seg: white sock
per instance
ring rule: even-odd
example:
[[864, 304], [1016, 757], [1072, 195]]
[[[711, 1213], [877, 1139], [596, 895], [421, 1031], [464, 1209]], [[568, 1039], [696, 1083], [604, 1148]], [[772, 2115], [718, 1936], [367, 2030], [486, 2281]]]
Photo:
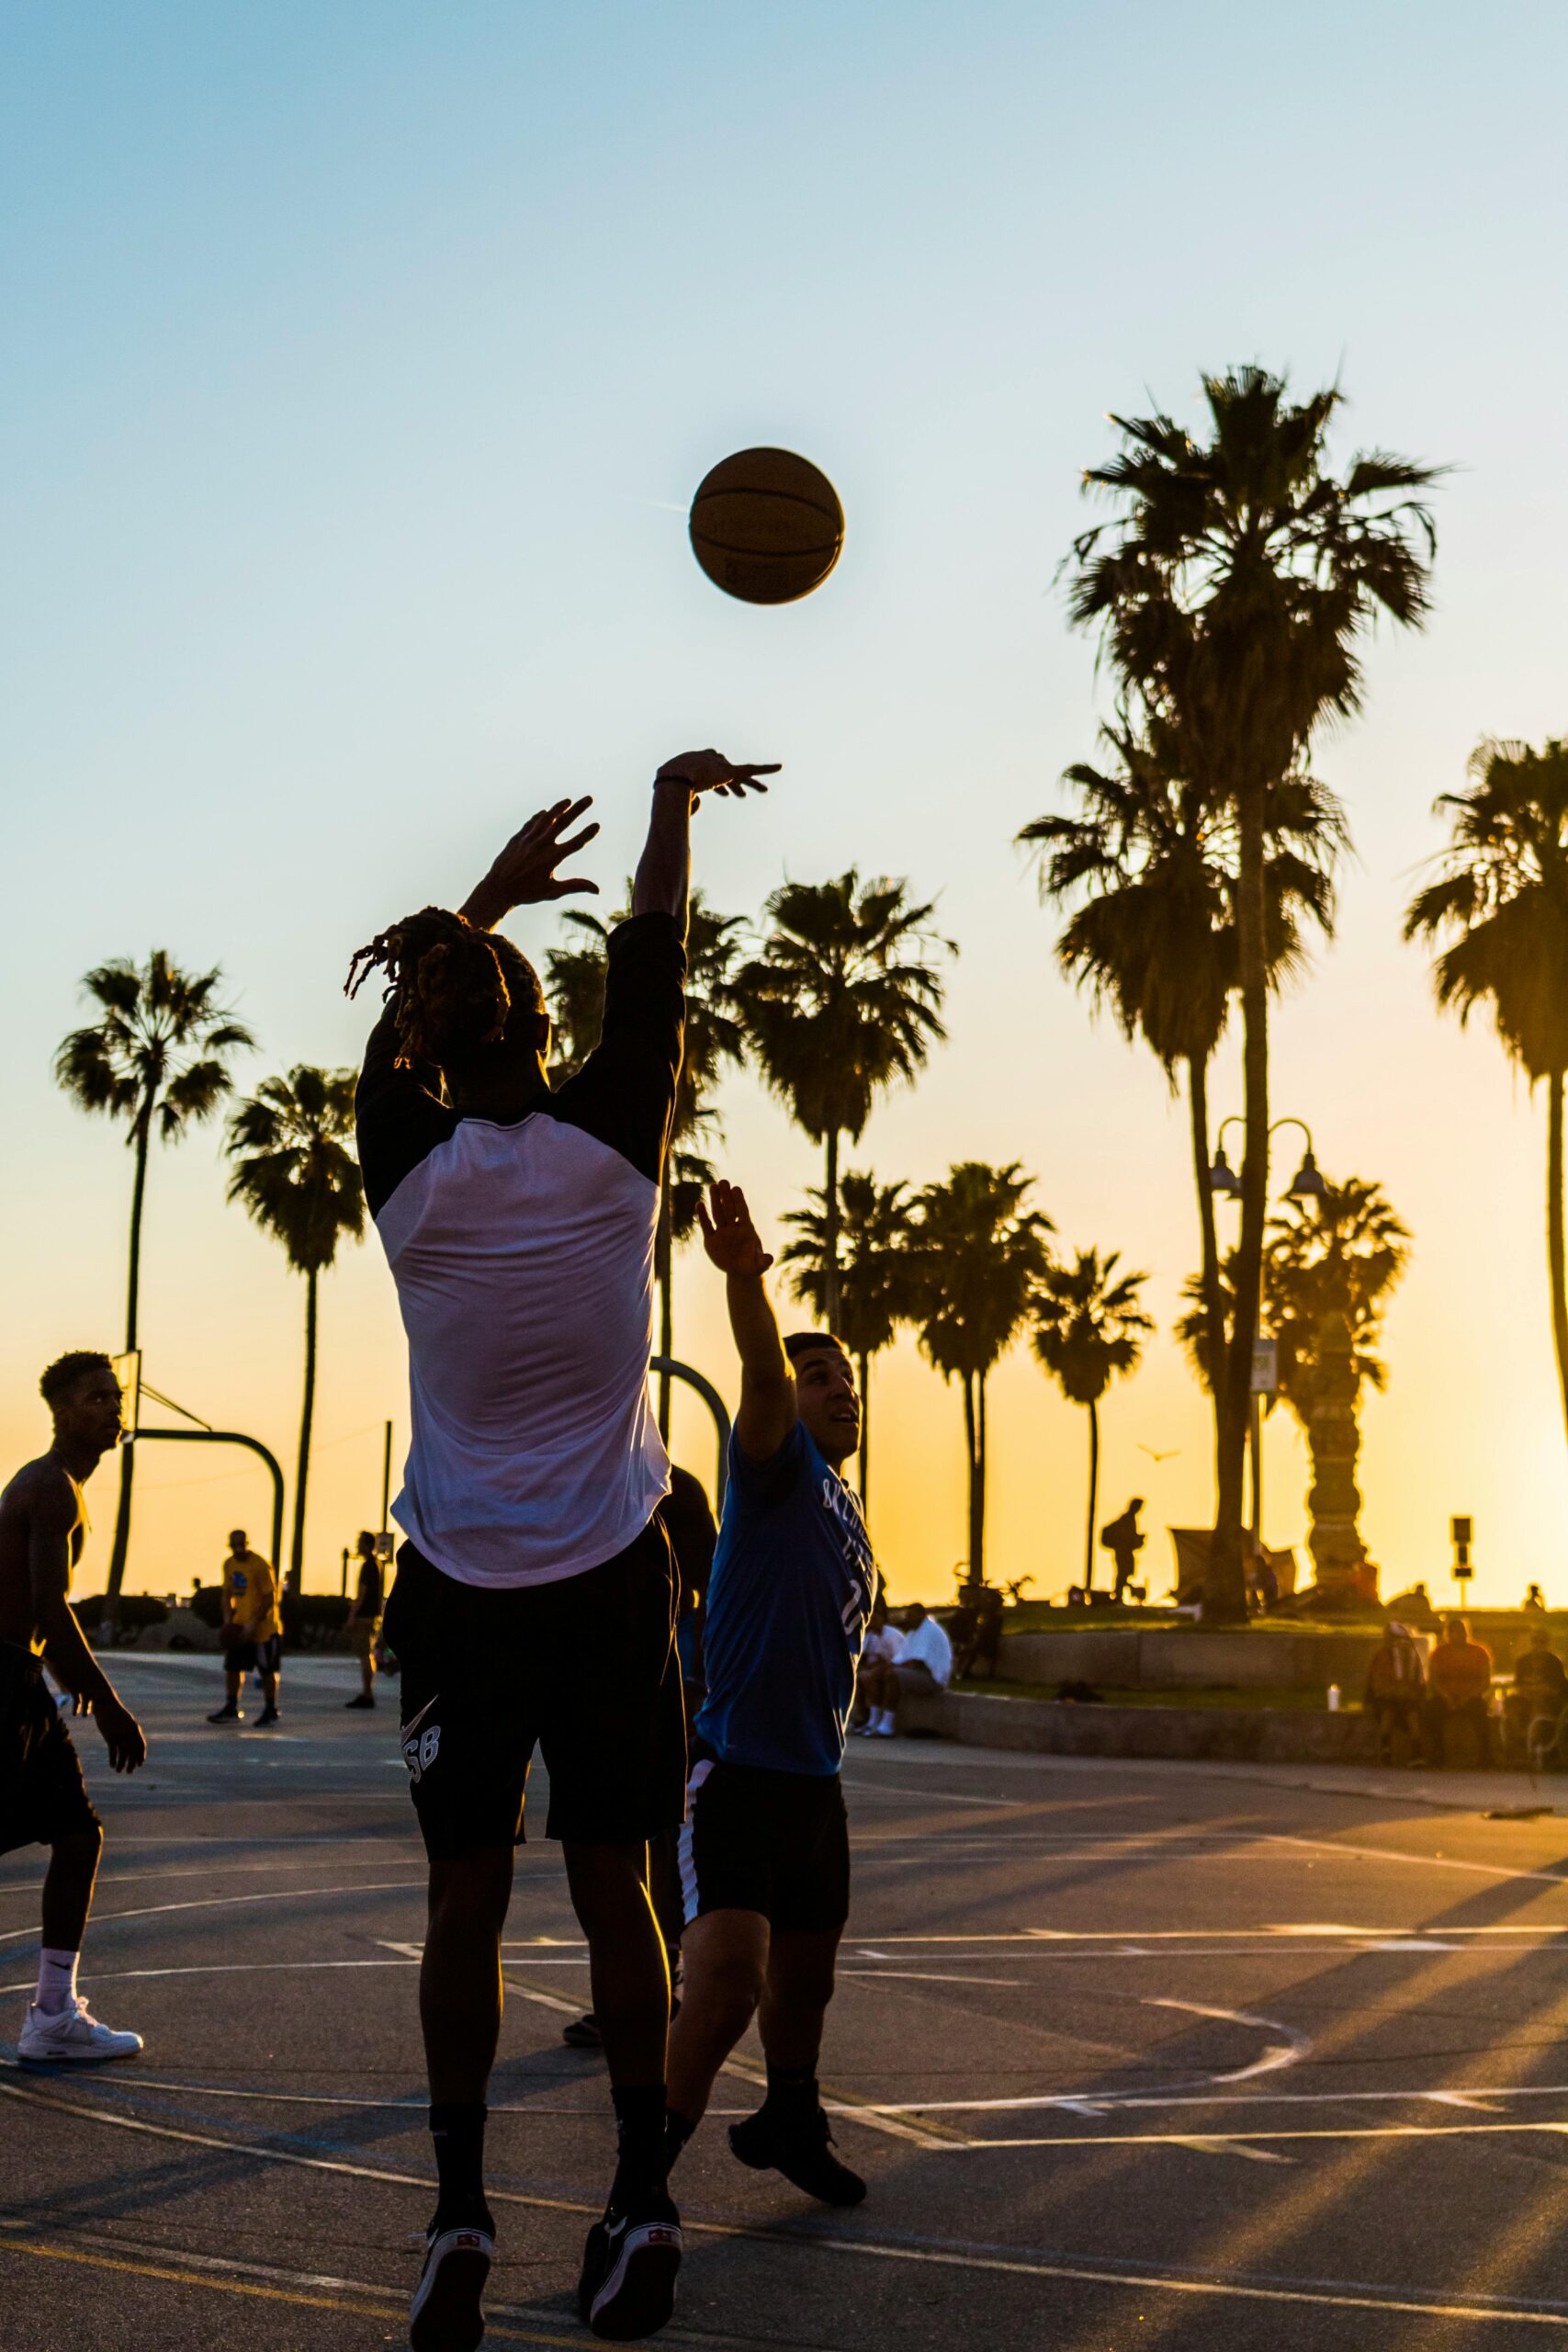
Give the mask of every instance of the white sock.
[[894, 1721], [893, 1710], [885, 1707], [878, 1711], [873, 1728], [878, 1732], [888, 1731], [893, 1728]]
[[77, 1951], [42, 1948], [34, 2005], [45, 2014], [57, 2014], [71, 2008], [76, 1996], [76, 1976], [79, 1955]]

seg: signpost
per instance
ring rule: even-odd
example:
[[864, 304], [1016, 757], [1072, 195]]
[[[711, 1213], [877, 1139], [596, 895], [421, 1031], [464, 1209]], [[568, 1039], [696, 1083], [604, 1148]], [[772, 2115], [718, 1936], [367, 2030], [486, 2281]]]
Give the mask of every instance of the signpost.
[[1464, 1598], [1463, 1588], [1474, 1574], [1470, 1555], [1472, 1538], [1472, 1521], [1470, 1516], [1455, 1516], [1450, 1520], [1450, 1530], [1454, 1554], [1453, 1577], [1461, 1588], [1461, 1598]]

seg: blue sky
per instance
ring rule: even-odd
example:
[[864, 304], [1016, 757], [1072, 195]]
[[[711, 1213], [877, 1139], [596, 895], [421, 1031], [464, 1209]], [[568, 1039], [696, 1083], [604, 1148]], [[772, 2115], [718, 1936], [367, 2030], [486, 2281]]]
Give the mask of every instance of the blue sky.
[[[164, 943], [190, 963], [221, 962], [271, 1065], [355, 1057], [365, 1022], [337, 993], [348, 950], [408, 903], [461, 894], [502, 831], [558, 790], [596, 792], [607, 888], [633, 859], [652, 765], [693, 739], [787, 763], [770, 803], [704, 818], [701, 877], [726, 908], [754, 910], [781, 874], [907, 873], [959, 942], [945, 1048], [921, 1089], [879, 1111], [856, 1162], [922, 1181], [961, 1156], [1024, 1160], [1066, 1243], [1097, 1241], [1151, 1269], [1162, 1322], [1195, 1252], [1182, 1120], [1157, 1076], [1063, 989], [1012, 835], [1092, 744], [1104, 697], [1053, 582], [1116, 409], [1192, 406], [1198, 370], [1255, 356], [1351, 395], [1344, 436], [1450, 462], [1432, 627], [1371, 650], [1366, 717], [1318, 751], [1356, 832], [1337, 944], [1279, 1021], [1277, 1100], [1311, 1119], [1325, 1167], [1382, 1177], [1416, 1233], [1417, 1257], [1390, 1325], [1391, 1391], [1367, 1411], [1367, 1530], [1393, 1575], [1439, 1572], [1448, 1510], [1473, 1510], [1484, 1574], [1551, 1580], [1568, 1475], [1549, 1357], [1540, 1240], [1541, 1119], [1488, 1038], [1439, 1026], [1397, 916], [1438, 834], [1427, 813], [1480, 735], [1564, 732], [1562, 424], [1568, 21], [1557, 8], [965, 6], [18, 6], [8, 17], [1, 193], [8, 330], [1, 355], [11, 546], [0, 657], [17, 878], [4, 944], [11, 1121], [0, 1433], [13, 1460], [38, 1430], [37, 1365], [118, 1324], [128, 1167], [117, 1140], [65, 1106], [47, 1073], [87, 964]], [[150, 1376], [208, 1413], [291, 1443], [300, 1303], [267, 1245], [224, 1208], [212, 1136], [198, 1136], [155, 1170], [146, 1296]], [[692, 565], [681, 511], [708, 464], [757, 439], [802, 447], [833, 475], [850, 518], [846, 557], [819, 595], [781, 613], [731, 605]], [[329, 1287], [313, 1581], [359, 1523], [366, 1430], [402, 1407], [400, 1342], [373, 1244]], [[883, 1384], [881, 1511], [895, 1585], [940, 1589], [962, 1544], [956, 1400], [903, 1349]], [[1021, 1356], [998, 1382], [997, 1565], [1065, 1582], [1082, 1506], [1081, 1429]], [[1107, 1413], [1108, 1477], [1176, 1520], [1201, 1515], [1202, 1408], [1165, 1340]], [[249, 1475], [197, 1487], [147, 1464], [146, 1581], [186, 1581]], [[744, 1079], [728, 1090], [729, 1160], [775, 1215], [813, 1173], [813, 1157]], [[686, 1343], [722, 1374], [727, 1343], [700, 1264], [682, 1267]], [[1282, 1420], [1269, 1440], [1280, 1537], [1303, 1532], [1300, 1454]], [[1157, 1487], [1138, 1443], [1182, 1448]]]

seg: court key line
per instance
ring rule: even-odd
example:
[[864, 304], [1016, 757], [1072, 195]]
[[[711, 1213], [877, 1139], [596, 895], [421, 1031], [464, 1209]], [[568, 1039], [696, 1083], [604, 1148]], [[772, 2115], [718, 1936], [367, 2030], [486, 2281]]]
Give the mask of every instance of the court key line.
[[[1217, 2297], [1225, 2300], [1568, 2329], [1568, 2310], [1561, 2305], [1513, 2306], [1389, 2296], [1350, 2282], [1299, 2288], [1190, 2277], [1086, 2261], [1072, 2262], [964, 2253], [961, 2250], [783, 2230], [761, 2230], [687, 2219], [682, 2225], [694, 2235], [968, 2272], [1101, 2285], [1137, 2295], [1157, 2292]], [[420, 2177], [244, 2143], [104, 2113], [0, 2082], [0, 2096], [144, 2134], [266, 2161], [417, 2188], [428, 2196], [430, 2183]], [[492, 2188], [491, 2200], [597, 2218], [599, 2208], [578, 2201]]]

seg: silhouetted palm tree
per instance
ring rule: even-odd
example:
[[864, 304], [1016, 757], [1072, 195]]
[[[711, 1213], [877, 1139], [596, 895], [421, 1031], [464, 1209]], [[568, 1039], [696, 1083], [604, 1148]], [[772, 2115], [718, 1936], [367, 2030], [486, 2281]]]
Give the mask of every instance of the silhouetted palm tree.
[[1433, 525], [1418, 495], [1437, 479], [1432, 469], [1379, 451], [1356, 458], [1342, 479], [1328, 470], [1325, 437], [1342, 395], [1330, 389], [1292, 404], [1281, 379], [1252, 366], [1204, 380], [1211, 437], [1201, 444], [1167, 415], [1119, 420], [1122, 451], [1086, 478], [1121, 501], [1121, 517], [1077, 540], [1071, 604], [1075, 621], [1101, 629], [1106, 652], [1126, 690], [1177, 728], [1205, 798], [1234, 809], [1237, 829], [1237, 959], [1244, 1026], [1244, 1095], [1247, 1127], [1235, 1325], [1221, 1394], [1220, 1487], [1206, 1608], [1239, 1618], [1245, 1609], [1240, 1520], [1252, 1353], [1258, 1326], [1268, 1187], [1268, 994], [1266, 847], [1269, 788], [1298, 768], [1319, 723], [1355, 711], [1360, 697], [1359, 640], [1379, 612], [1412, 627], [1427, 613]]
[[[1179, 732], [1156, 713], [1140, 739], [1123, 725], [1103, 730], [1121, 763], [1110, 774], [1080, 763], [1064, 773], [1079, 797], [1078, 816], [1044, 815], [1021, 830], [1018, 839], [1037, 850], [1041, 895], [1063, 906], [1079, 901], [1057, 942], [1058, 960], [1115, 1018], [1125, 1037], [1143, 1036], [1175, 1087], [1179, 1069], [1186, 1072], [1203, 1272], [1214, 1342], [1207, 1361], [1219, 1364], [1223, 1328], [1207, 1095], [1208, 1067], [1225, 1026], [1239, 972], [1235, 913], [1236, 830], [1232, 809], [1206, 800], [1198, 781], [1183, 772]], [[1269, 790], [1267, 884], [1269, 985], [1276, 990], [1304, 963], [1303, 929], [1308, 922], [1332, 935], [1335, 865], [1347, 836], [1337, 799], [1310, 777], [1293, 774]]]
[[243, 1204], [254, 1222], [282, 1245], [291, 1267], [306, 1276], [305, 1357], [302, 1403], [289, 1566], [300, 1589], [317, 1362], [319, 1280], [333, 1263], [341, 1238], [362, 1238], [366, 1214], [361, 1172], [353, 1149], [355, 1071], [300, 1065], [283, 1077], [268, 1078], [229, 1118], [226, 1148], [232, 1167], [227, 1197]]
[[820, 886], [786, 882], [767, 902], [771, 927], [759, 954], [735, 974], [731, 992], [766, 1083], [809, 1137], [826, 1147], [823, 1186], [825, 1287], [821, 1312], [830, 1331], [839, 1322], [840, 1147], [842, 1138], [859, 1141], [877, 1094], [897, 1080], [911, 1080], [945, 1032], [939, 1018], [944, 988], [932, 956], [957, 950], [929, 930], [933, 905], [910, 901], [905, 882], [878, 877], [863, 882], [852, 869]]
[[[221, 971], [186, 974], [162, 949], [152, 951], [144, 967], [118, 957], [92, 969], [84, 978], [83, 989], [97, 1009], [97, 1019], [66, 1036], [54, 1057], [55, 1080], [81, 1108], [127, 1122], [134, 1162], [130, 1235], [125, 1350], [129, 1353], [138, 1347], [141, 1230], [150, 1148], [154, 1132], [164, 1144], [179, 1141], [188, 1126], [211, 1117], [233, 1085], [226, 1061], [234, 1052], [254, 1047], [252, 1034], [218, 1001]], [[107, 1584], [111, 1611], [121, 1588], [129, 1547], [135, 1450], [129, 1442], [121, 1450], [119, 1495]]]
[[[727, 1064], [741, 1062], [745, 1037], [728, 992], [742, 927], [740, 918], [721, 916], [695, 888], [689, 906], [684, 1051], [677, 1087], [669, 1159], [655, 1245], [655, 1273], [660, 1295], [660, 1353], [673, 1353], [672, 1272], [674, 1248], [696, 1230], [696, 1204], [716, 1172], [709, 1160], [691, 1148], [695, 1138], [720, 1132], [712, 1100]], [[598, 1042], [602, 1025], [609, 931], [625, 915], [613, 916], [609, 923], [575, 909], [564, 916], [570, 937], [546, 955], [546, 985], [556, 1031], [553, 1069], [560, 1079], [574, 1074]], [[660, 1433], [668, 1440], [670, 1426], [670, 1379], [660, 1374], [658, 1393]]]
[[1024, 1320], [1032, 1287], [1050, 1261], [1045, 1237], [1053, 1228], [1047, 1216], [1024, 1205], [1033, 1181], [1014, 1162], [999, 1168], [969, 1161], [954, 1165], [946, 1182], [926, 1188], [919, 1197], [924, 1282], [919, 1320], [920, 1349], [945, 1379], [959, 1378], [963, 1391], [968, 1483], [968, 1566], [973, 1579], [984, 1582], [987, 1482], [987, 1380]]
[[1475, 1005], [1489, 1003], [1499, 1037], [1532, 1083], [1546, 1082], [1548, 1105], [1547, 1236], [1552, 1328], [1566, 1419], [1568, 1415], [1568, 1292], [1564, 1264], [1564, 1075], [1568, 1069], [1568, 742], [1550, 740], [1539, 752], [1517, 742], [1483, 742], [1471, 759], [1472, 789], [1439, 798], [1438, 808], [1451, 814], [1453, 837], [1438, 879], [1416, 895], [1406, 918], [1405, 937], [1452, 941], [1438, 960], [1434, 974], [1438, 1001], [1465, 1019]]
[[[856, 1361], [862, 1408], [859, 1479], [862, 1507], [868, 1507], [872, 1360], [894, 1342], [899, 1325], [917, 1319], [926, 1292], [918, 1206], [906, 1182], [880, 1185], [871, 1174], [846, 1170], [840, 1184], [839, 1337]], [[794, 1294], [826, 1319], [829, 1272], [829, 1224], [823, 1191], [815, 1188], [807, 1193], [810, 1208], [788, 1213], [784, 1221], [798, 1235], [781, 1253]]]
[[1148, 1276], [1142, 1272], [1118, 1273], [1120, 1253], [1111, 1252], [1103, 1260], [1094, 1250], [1077, 1252], [1073, 1264], [1053, 1263], [1043, 1270], [1031, 1299], [1032, 1345], [1038, 1361], [1053, 1374], [1068, 1401], [1084, 1406], [1089, 1413], [1089, 1455], [1084, 1587], [1092, 1586], [1100, 1460], [1099, 1405], [1113, 1378], [1129, 1373], [1138, 1362], [1145, 1338], [1156, 1328], [1139, 1304], [1139, 1294]]

